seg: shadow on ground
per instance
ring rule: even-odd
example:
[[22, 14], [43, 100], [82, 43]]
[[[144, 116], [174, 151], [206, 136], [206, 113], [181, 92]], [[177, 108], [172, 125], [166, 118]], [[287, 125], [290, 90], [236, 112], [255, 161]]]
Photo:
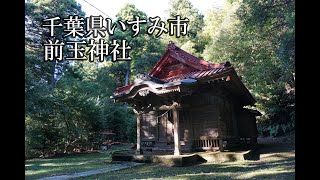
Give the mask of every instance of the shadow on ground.
[[106, 179], [106, 178], [115, 180], [118, 179], [187, 179], [295, 179], [295, 155], [294, 144], [262, 144], [261, 147], [256, 150], [251, 154], [249, 160], [232, 162], [218, 163], [207, 163], [184, 167], [168, 167], [157, 164], [152, 164], [130, 169], [93, 176], [88, 177], [85, 179]]

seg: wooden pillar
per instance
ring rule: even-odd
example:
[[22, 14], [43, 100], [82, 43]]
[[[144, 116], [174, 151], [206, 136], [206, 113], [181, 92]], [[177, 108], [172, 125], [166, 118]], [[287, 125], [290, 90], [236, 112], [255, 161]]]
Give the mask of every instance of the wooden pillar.
[[141, 127], [142, 113], [140, 112], [136, 114], [137, 118], [137, 145], [136, 154], [143, 154], [141, 146], [142, 146], [141, 137]]
[[[221, 115], [221, 111], [220, 112], [220, 114], [218, 118], [218, 129], [219, 127], [218, 131], [219, 133], [218, 137], [219, 143], [219, 148], [220, 152], [223, 152], [224, 151], [223, 142], [224, 132], [223, 134], [224, 130], [223, 128], [222, 130], [223, 125], [221, 124], [223, 124]], [[221, 110], [221, 107], [220, 109]]]
[[236, 110], [235, 105], [233, 102], [231, 105], [232, 120], [234, 131], [234, 137], [238, 138], [239, 136], [238, 127], [238, 123], [236, 115]]
[[224, 151], [223, 140], [224, 139], [219, 139], [219, 151], [222, 152]]
[[174, 125], [174, 155], [178, 156], [179, 154], [180, 156], [180, 140], [179, 123], [179, 115], [178, 110], [176, 105], [175, 105], [172, 110]]

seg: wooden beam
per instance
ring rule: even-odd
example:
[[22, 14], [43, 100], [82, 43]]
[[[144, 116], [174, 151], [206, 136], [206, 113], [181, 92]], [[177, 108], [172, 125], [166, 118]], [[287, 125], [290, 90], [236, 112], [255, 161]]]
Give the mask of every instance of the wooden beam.
[[141, 126], [142, 114], [143, 113], [140, 112], [136, 113], [137, 121], [137, 145], [136, 154], [143, 154], [141, 146], [142, 146], [141, 135], [142, 135], [141, 132]]
[[173, 115], [174, 127], [174, 155], [176, 156], [180, 155], [180, 142], [179, 125], [179, 115], [178, 110], [176, 106], [177, 105], [174, 105], [172, 111]]
[[158, 107], [154, 107], [153, 110], [170, 110], [174, 107], [172, 107], [173, 105], [178, 109], [182, 108], [181, 107], [181, 105], [177, 103], [174, 104], [170, 106], [166, 105], [163, 105]]

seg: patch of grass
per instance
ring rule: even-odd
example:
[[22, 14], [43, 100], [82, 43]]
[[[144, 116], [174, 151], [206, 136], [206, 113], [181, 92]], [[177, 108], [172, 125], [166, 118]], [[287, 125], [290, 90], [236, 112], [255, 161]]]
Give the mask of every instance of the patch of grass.
[[111, 153], [117, 150], [127, 149], [129, 147], [126, 145], [116, 145], [118, 146], [113, 146], [111, 150], [105, 151], [99, 151], [98, 153], [86, 154], [73, 155], [61, 157], [52, 158], [44, 159], [35, 159], [27, 160], [25, 164], [25, 179], [34, 179], [51, 176], [67, 174], [92, 170], [109, 167], [115, 165], [111, 163]]
[[286, 149], [282, 151], [275, 151], [269, 150], [260, 154], [260, 160], [254, 161], [250, 161], [246, 160], [233, 162], [215, 163], [207, 163], [186, 167], [168, 167], [157, 164], [149, 164], [142, 166], [124, 170], [94, 175], [78, 179], [110, 179], [114, 180], [139, 179], [188, 179], [202, 180], [203, 179], [295, 179], [295, 152], [291, 149]]
[[[295, 179], [295, 155], [294, 146], [290, 146], [284, 145], [280, 146], [267, 146], [260, 150], [260, 159], [256, 161], [251, 161], [245, 160], [233, 162], [215, 163], [207, 163], [186, 167], [169, 167], [158, 164], [150, 164], [123, 170], [89, 176], [77, 179], [110, 179], [114, 180], [139, 179], [200, 179], [198, 180], [207, 179]], [[112, 166], [111, 159], [111, 152], [118, 150], [125, 149], [128, 147], [122, 146], [114, 146], [112, 151], [102, 151], [96, 154], [87, 154], [60, 158], [42, 159], [35, 159], [26, 161], [26, 179], [35, 179], [54, 175], [71, 174], [76, 172], [80, 172]]]

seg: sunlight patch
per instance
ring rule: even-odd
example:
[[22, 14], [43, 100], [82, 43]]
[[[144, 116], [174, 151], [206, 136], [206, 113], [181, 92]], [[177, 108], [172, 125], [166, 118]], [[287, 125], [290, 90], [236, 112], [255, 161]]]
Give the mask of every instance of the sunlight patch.
[[26, 170], [25, 173], [25, 175], [33, 175], [38, 174], [47, 173], [53, 170]]
[[82, 162], [78, 163], [48, 163], [42, 164], [39, 166], [72, 166], [81, 165], [88, 164], [88, 162]]
[[246, 173], [243, 174], [236, 177], [234, 178], [237, 179], [242, 179], [253, 178], [257, 176], [261, 176], [259, 177], [266, 176], [275, 175], [279, 175], [283, 173], [287, 173], [294, 172], [294, 169], [289, 170], [285, 170], [282, 168], [271, 168], [269, 169], [265, 169], [252, 172]]

